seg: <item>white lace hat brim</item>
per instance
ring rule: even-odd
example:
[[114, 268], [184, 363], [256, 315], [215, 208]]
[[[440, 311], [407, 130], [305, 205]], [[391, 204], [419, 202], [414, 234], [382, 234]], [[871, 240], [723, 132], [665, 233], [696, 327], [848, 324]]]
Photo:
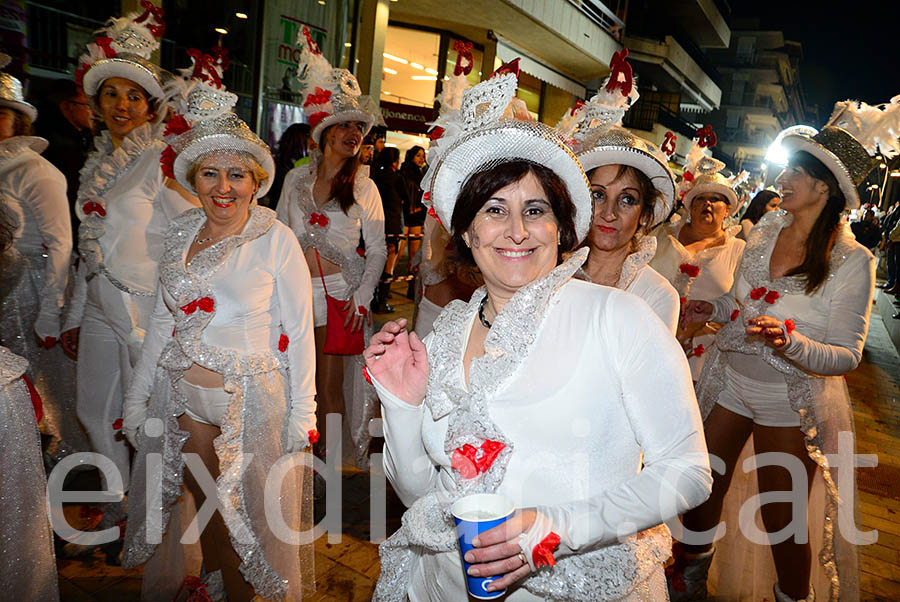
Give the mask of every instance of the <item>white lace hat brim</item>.
[[652, 184], [662, 195], [661, 202], [657, 202], [654, 207], [653, 224], [658, 224], [667, 218], [674, 204], [675, 192], [675, 184], [674, 177], [668, 166], [663, 166], [656, 158], [640, 149], [622, 146], [609, 146], [595, 148], [578, 154], [577, 157], [586, 173], [598, 167], [609, 165], [626, 165], [637, 169], [650, 179]]
[[592, 200], [587, 178], [577, 158], [551, 128], [537, 122], [505, 120], [496, 125], [465, 135], [442, 153], [434, 173], [430, 189], [430, 201], [446, 229], [451, 230], [452, 216], [458, 196], [465, 183], [473, 173], [503, 163], [521, 159], [540, 164], [550, 169], [560, 177], [567, 187], [575, 207], [575, 231], [579, 242], [584, 239], [589, 230], [593, 215]]
[[174, 162], [173, 171], [179, 184], [191, 191], [196, 192], [192, 183], [187, 180], [187, 173], [193, 164], [200, 158], [216, 152], [227, 153], [246, 153], [252, 156], [269, 175], [265, 182], [260, 183], [260, 187], [256, 195], [257, 199], [263, 197], [271, 187], [275, 173], [275, 165], [271, 154], [258, 145], [250, 141], [227, 134], [205, 136], [192, 143], [177, 155]]
[[332, 125], [343, 122], [361, 122], [366, 124], [363, 136], [367, 135], [374, 125], [375, 117], [369, 113], [361, 110], [346, 110], [331, 114], [321, 120], [311, 131], [311, 136], [313, 140], [317, 145], [322, 146], [321, 137], [324, 131]]
[[836, 155], [814, 140], [807, 136], [792, 134], [784, 137], [781, 142], [782, 146], [790, 153], [798, 151], [805, 151], [812, 155], [824, 164], [827, 169], [834, 175], [845, 198], [847, 209], [857, 209], [860, 205], [860, 200], [857, 188], [844, 164]]
[[736, 192], [729, 186], [725, 184], [710, 182], [704, 182], [697, 184], [686, 193], [683, 202], [688, 213], [690, 214], [692, 202], [695, 197], [702, 193], [715, 193], [724, 196], [729, 202], [728, 215], [731, 216], [738, 208], [738, 198]]

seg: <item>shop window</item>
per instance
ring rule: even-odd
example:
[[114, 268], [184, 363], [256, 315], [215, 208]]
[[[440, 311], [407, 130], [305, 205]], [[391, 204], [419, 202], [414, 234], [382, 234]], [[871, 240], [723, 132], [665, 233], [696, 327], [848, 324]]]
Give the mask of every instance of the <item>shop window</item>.
[[381, 92], [381, 101], [428, 107], [433, 106], [437, 81], [440, 44], [440, 34], [390, 25], [388, 29], [385, 42]]
[[524, 101], [529, 112], [534, 120], [538, 121], [540, 117], [541, 97], [541, 81], [537, 78], [524, 72], [520, 72], [518, 82], [518, 88], [516, 92], [516, 96]]
[[544, 99], [541, 113], [543, 118], [542, 121], [548, 125], [555, 126], [562, 116], [574, 106], [574, 96], [569, 92], [546, 82], [544, 85]]

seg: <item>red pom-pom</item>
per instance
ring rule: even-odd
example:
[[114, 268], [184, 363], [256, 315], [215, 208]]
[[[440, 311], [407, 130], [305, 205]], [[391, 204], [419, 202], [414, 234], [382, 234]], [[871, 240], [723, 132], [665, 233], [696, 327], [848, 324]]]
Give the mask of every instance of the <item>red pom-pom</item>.
[[191, 129], [191, 127], [183, 115], [177, 114], [166, 122], [166, 126], [164, 132], [164, 136], [181, 134]]
[[700, 271], [699, 266], [687, 263], [684, 263], [679, 266], [680, 271], [690, 277], [697, 277]]
[[308, 440], [311, 445], [318, 442], [320, 438], [320, 433], [316, 429], [312, 429], [308, 431]]
[[174, 167], [174, 162], [176, 157], [176, 153], [172, 146], [167, 146], [162, 152], [160, 156], [160, 161], [161, 169], [164, 175], [175, 180]]
[[792, 319], [788, 319], [784, 321], [784, 323], [785, 329], [788, 335], [792, 334], [792, 333], [795, 329], [796, 328], [795, 323]]
[[558, 548], [560, 541], [560, 536], [552, 531], [537, 545], [533, 549], [532, 554], [532, 558], [535, 568], [546, 565], [551, 567], [555, 565], [555, 559], [553, 554]]
[[752, 300], [758, 300], [762, 298], [767, 293], [767, 289], [764, 287], [760, 287], [751, 290], [749, 295]]
[[289, 343], [289, 339], [286, 334], [282, 334], [279, 339], [278, 348], [280, 352], [284, 352], [288, 349]]
[[114, 421], [112, 426], [114, 430], [121, 430], [121, 429], [123, 425], [123, 418], [119, 418]]
[[736, 309], [734, 310], [733, 310], [730, 316], [730, 320], [734, 322], [737, 318], [740, 312], [740, 310]]
[[779, 297], [779, 293], [773, 290], [766, 293], [765, 297], [765, 301], [770, 304], [774, 304]]
[[701, 344], [699, 345], [693, 349], [693, 355], [696, 357], [700, 357], [705, 353], [705, 349], [703, 345]]

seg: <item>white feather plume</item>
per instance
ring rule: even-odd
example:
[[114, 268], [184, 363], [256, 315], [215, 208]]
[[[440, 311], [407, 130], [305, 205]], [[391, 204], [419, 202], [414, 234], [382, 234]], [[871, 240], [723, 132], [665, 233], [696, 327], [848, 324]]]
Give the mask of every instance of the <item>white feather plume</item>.
[[848, 100], [836, 103], [835, 107], [826, 125], [840, 127], [849, 133], [873, 156], [880, 152], [885, 157], [889, 159], [900, 154], [900, 95], [892, 99], [889, 103], [873, 106], [863, 102]]

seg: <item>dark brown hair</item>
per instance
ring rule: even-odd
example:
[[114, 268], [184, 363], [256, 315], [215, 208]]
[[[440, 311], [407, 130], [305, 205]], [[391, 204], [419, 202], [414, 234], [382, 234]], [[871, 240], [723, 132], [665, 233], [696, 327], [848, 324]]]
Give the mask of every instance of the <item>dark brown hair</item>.
[[558, 224], [560, 239], [558, 262], [563, 254], [572, 251], [578, 243], [574, 225], [575, 207], [565, 183], [557, 174], [545, 166], [526, 160], [521, 159], [486, 167], [482, 167], [467, 179], [458, 196], [451, 220], [452, 237], [451, 241], [456, 259], [462, 263], [471, 266], [475, 265], [474, 257], [462, 237], [471, 225], [475, 217], [488, 200], [499, 190], [520, 180], [530, 173], [534, 175], [540, 183], [551, 207]]
[[755, 225], [766, 212], [768, 203], [774, 198], [780, 197], [777, 192], [769, 190], [762, 190], [755, 195], [741, 217], [741, 221], [745, 219], [749, 220]]
[[[342, 168], [333, 176], [330, 193], [330, 199], [336, 199], [342, 211], [347, 214], [355, 203], [354, 190], [354, 184], [359, 163], [357, 156], [347, 158]], [[320, 138], [322, 151], [324, 153], [326, 137], [334, 125], [330, 125], [322, 133]]]
[[[647, 234], [656, 224], [653, 223], [654, 210], [656, 203], [662, 201], [662, 193], [655, 187], [650, 179], [641, 170], [629, 165], [619, 165], [617, 173], [612, 182], [616, 182], [627, 174], [631, 175], [637, 183], [641, 201], [641, 214], [640, 214], [638, 231]], [[598, 168], [594, 168], [588, 174], [589, 181], [593, 172]]]
[[13, 117], [13, 136], [25, 136], [32, 135], [33, 131], [32, 121], [24, 112], [14, 109], [11, 107], [0, 107], [0, 109], [5, 109], [11, 112]]
[[804, 151], [797, 151], [791, 157], [788, 165], [800, 168], [813, 178], [824, 182], [830, 191], [825, 206], [815, 222], [806, 242], [804, 259], [801, 264], [786, 274], [787, 276], [800, 275], [805, 276], [807, 296], [814, 293], [823, 283], [828, 273], [830, 254], [840, 223], [840, 216], [846, 205], [846, 200], [832, 172], [820, 161], [812, 155]]

